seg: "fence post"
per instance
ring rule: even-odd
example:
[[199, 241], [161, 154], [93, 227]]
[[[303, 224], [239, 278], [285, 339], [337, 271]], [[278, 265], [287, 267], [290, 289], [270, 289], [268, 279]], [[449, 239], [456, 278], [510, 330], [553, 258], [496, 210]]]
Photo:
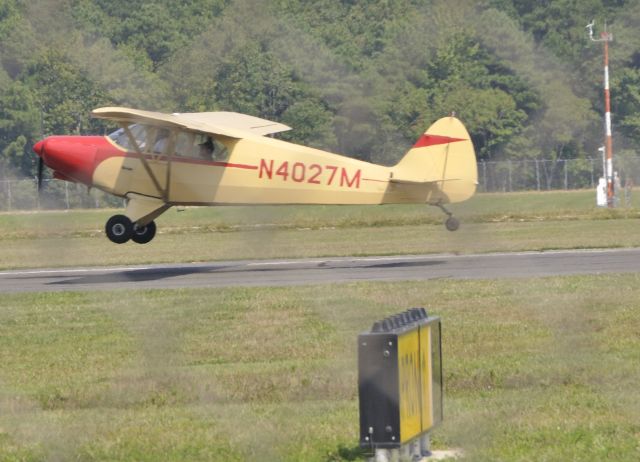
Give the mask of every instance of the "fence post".
[[69, 210], [70, 208], [69, 198], [68, 183], [67, 181], [64, 182], [65, 186], [65, 201], [66, 209]]
[[[30, 181], [34, 181], [35, 188], [36, 208], [39, 212], [40, 209], [40, 191], [38, 191], [38, 187], [37, 180], [28, 180]], [[43, 181], [43, 185], [44, 187], [44, 183]]]
[[568, 190], [568, 174], [567, 163], [567, 159], [565, 159], [563, 160], [564, 166], [564, 189], [567, 190]]
[[11, 211], [12, 209], [12, 200], [11, 181], [9, 180], [6, 181], [7, 187], [8, 207], [8, 211]]

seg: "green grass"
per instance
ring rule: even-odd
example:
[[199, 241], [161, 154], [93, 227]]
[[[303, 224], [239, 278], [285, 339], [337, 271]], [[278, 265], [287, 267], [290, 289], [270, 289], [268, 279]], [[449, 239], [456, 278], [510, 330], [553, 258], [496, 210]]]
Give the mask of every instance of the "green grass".
[[121, 291], [101, 293], [4, 294], [0, 304], [0, 461], [89, 460], [173, 461], [194, 460], [260, 460], [319, 461], [352, 459], [358, 439], [356, 336], [375, 320], [413, 306], [425, 306], [430, 313], [442, 316], [445, 383], [445, 422], [433, 433], [434, 446], [464, 448], [467, 460], [598, 460], [637, 461], [640, 457], [640, 402], [637, 385], [640, 381], [640, 278], [638, 274], [509, 280], [370, 283], [288, 288]]
[[[184, 234], [262, 229], [335, 228], [436, 224], [442, 223], [444, 216], [437, 208], [414, 204], [408, 205], [364, 206], [277, 206], [189, 207], [177, 213], [175, 208], [166, 213], [159, 219], [166, 234]], [[640, 211], [633, 208], [603, 209], [595, 207], [595, 194], [591, 191], [568, 191], [512, 193], [497, 194], [493, 193], [477, 194], [471, 200], [449, 207], [465, 222], [479, 223], [513, 221], [566, 220], [587, 219], [636, 218], [640, 216]], [[66, 211], [18, 212], [0, 214], [0, 235], [3, 239], [52, 236], [91, 236], [102, 233], [104, 222], [115, 210], [74, 210]]]
[[[507, 280], [351, 284], [308, 287], [6, 294], [0, 299], [0, 461], [115, 460], [147, 461], [220, 460], [351, 460], [357, 456], [358, 424], [355, 337], [377, 319], [413, 306], [423, 306], [444, 319], [445, 421], [433, 434], [435, 448], [462, 447], [468, 460], [608, 460], [635, 461], [640, 459], [640, 402], [636, 385], [640, 382], [640, 275], [619, 275]], [[637, 209], [596, 210], [592, 191], [563, 193], [480, 194], [451, 208], [464, 224], [457, 233], [445, 232], [440, 211], [418, 206], [338, 207], [190, 208], [183, 212], [170, 211], [158, 219], [160, 235], [148, 246], [110, 244], [101, 231], [105, 220], [116, 211], [88, 211], [0, 214], [0, 268], [317, 256], [479, 252], [640, 246]]]
[[479, 194], [469, 201], [450, 207], [464, 224], [456, 233], [447, 232], [442, 225], [444, 215], [436, 208], [416, 205], [380, 206], [310, 206], [189, 208], [182, 212], [170, 210], [158, 219], [159, 234], [151, 244], [142, 246], [131, 243], [116, 246], [107, 240], [102, 230], [107, 217], [120, 211], [110, 210], [0, 214], [0, 269], [78, 265], [109, 265], [172, 262], [186, 262], [237, 259], [287, 258], [331, 256], [442, 253], [476, 253], [480, 252], [640, 246], [640, 234], [636, 231], [640, 211], [634, 208], [611, 210], [594, 207], [594, 193], [590, 191], [570, 192], [493, 194]]

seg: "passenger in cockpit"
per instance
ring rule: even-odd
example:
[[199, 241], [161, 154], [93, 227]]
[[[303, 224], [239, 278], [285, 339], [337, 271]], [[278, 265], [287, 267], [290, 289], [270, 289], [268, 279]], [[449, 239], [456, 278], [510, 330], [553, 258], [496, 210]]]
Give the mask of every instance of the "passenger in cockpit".
[[200, 144], [199, 145], [200, 148], [199, 153], [200, 158], [207, 160], [212, 160], [213, 158], [214, 145], [212, 140], [211, 137], [207, 137], [206, 141]]

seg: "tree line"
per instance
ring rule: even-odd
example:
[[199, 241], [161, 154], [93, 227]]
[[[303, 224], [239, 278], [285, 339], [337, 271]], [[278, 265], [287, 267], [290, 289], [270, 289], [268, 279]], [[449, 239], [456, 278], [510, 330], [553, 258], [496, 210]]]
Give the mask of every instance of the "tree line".
[[114, 128], [88, 116], [94, 107], [117, 105], [172, 112], [224, 110], [242, 112], [282, 122], [295, 128], [282, 138], [367, 160], [394, 164], [430, 123], [453, 112], [468, 126], [480, 160], [535, 159], [575, 159], [595, 157], [603, 139], [602, 44], [590, 41], [585, 26], [594, 19], [596, 37], [606, 24], [612, 34], [610, 70], [615, 150], [622, 155], [632, 155], [640, 139], [640, 36], [635, 32], [640, 21], [640, 1], [615, 0], [547, 0], [533, 3], [516, 0], [379, 0], [364, 2], [345, 0], [187, 0], [0, 0], [0, 177], [34, 176], [37, 161], [30, 147], [44, 135], [105, 133]]

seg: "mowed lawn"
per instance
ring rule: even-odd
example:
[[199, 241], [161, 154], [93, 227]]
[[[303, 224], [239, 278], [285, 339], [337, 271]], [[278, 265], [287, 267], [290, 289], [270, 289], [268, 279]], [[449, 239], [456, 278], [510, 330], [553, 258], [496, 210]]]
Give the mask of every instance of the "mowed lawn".
[[123, 291], [100, 293], [52, 293], [4, 295], [0, 304], [0, 461], [87, 460], [176, 461], [193, 460], [352, 460], [358, 456], [357, 364], [356, 337], [377, 319], [420, 305], [442, 318], [445, 386], [445, 423], [432, 434], [435, 448], [463, 448], [467, 460], [597, 460], [638, 461], [640, 457], [640, 278], [638, 274], [509, 280], [370, 283], [307, 287], [254, 289]]
[[0, 213], [0, 269], [72, 266], [87, 266], [208, 261], [219, 260], [440, 253], [478, 253], [506, 251], [620, 247], [640, 247], [640, 211], [634, 208], [602, 209], [595, 208], [595, 191], [534, 193], [479, 194], [465, 203], [452, 205], [451, 209], [462, 222], [460, 230], [452, 233], [445, 230], [443, 213], [432, 207], [417, 205], [373, 206], [305, 206], [188, 208], [182, 211], [173, 208], [157, 219], [159, 233], [151, 243], [144, 245], [129, 243], [117, 246], [106, 239], [103, 228], [108, 217], [122, 210], [52, 211], [36, 213]]
[[[505, 280], [366, 283], [302, 287], [5, 294], [0, 299], [0, 461], [229, 461], [322, 461], [359, 459], [356, 337], [376, 320], [417, 305], [442, 318], [445, 391], [445, 421], [432, 435], [435, 448], [461, 448], [470, 461], [640, 460], [640, 274], [624, 274]], [[99, 229], [114, 210], [0, 215], [1, 268], [103, 264], [331, 255], [508, 251], [563, 248], [639, 246], [636, 209], [596, 210], [591, 191], [568, 193], [481, 195], [454, 208], [464, 225], [456, 234], [445, 231], [439, 213], [420, 207], [300, 207], [191, 209], [166, 214], [157, 221], [163, 232], [148, 246], [110, 244]]]

